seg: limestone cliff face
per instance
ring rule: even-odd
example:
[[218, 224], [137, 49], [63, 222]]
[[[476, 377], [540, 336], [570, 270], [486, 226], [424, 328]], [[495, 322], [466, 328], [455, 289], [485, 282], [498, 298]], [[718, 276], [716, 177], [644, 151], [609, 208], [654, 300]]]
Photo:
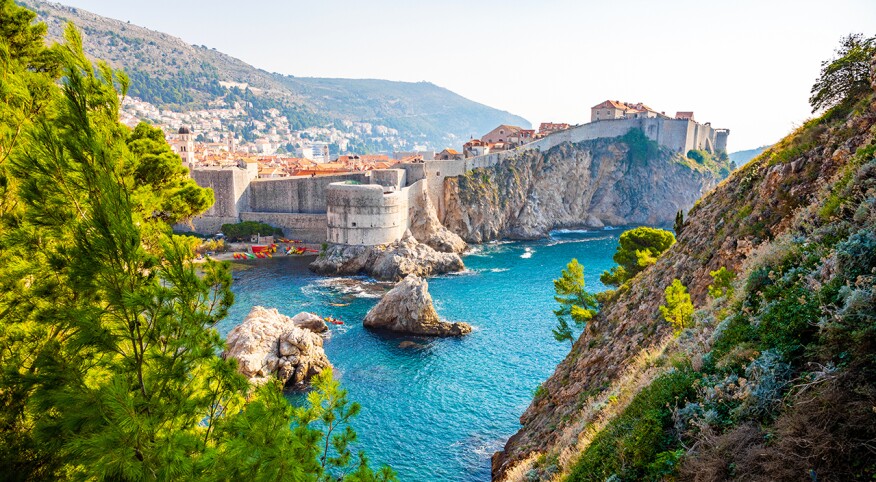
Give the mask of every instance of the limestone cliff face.
[[656, 225], [673, 222], [677, 210], [688, 210], [698, 198], [717, 183], [716, 175], [664, 150], [653, 148], [653, 155], [636, 155], [622, 137], [561, 144], [545, 152], [527, 151], [489, 168], [476, 169], [463, 176], [445, 180], [445, 212], [443, 224], [469, 242], [482, 242], [501, 238], [524, 239], [543, 237], [552, 229], [576, 227], [595, 227], [638, 224]]

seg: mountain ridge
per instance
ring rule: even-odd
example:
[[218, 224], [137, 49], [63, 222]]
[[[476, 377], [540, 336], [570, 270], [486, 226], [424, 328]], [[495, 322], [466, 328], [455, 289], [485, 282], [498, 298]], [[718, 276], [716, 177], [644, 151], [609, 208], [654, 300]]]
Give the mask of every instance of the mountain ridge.
[[[71, 20], [81, 31], [86, 52], [90, 57], [105, 59], [111, 66], [123, 69], [131, 79], [129, 94], [163, 109], [182, 111], [218, 105], [231, 89], [221, 83], [240, 83], [242, 91], [249, 90], [267, 106], [278, 108], [296, 128], [319, 127], [338, 122], [367, 122], [399, 130], [399, 141], [394, 145], [378, 145], [383, 148], [409, 149], [418, 144], [435, 149], [457, 145], [471, 136], [477, 136], [500, 124], [515, 124], [527, 128], [532, 126], [526, 119], [466, 98], [448, 89], [427, 81], [412, 82], [378, 79], [358, 79], [307, 77], [271, 72], [214, 49], [190, 44], [176, 36], [96, 14], [82, 9], [36, 0], [18, 0], [21, 4], [37, 12], [39, 20], [47, 23], [49, 39], [62, 39], [64, 25]], [[259, 113], [250, 113], [258, 121]]]

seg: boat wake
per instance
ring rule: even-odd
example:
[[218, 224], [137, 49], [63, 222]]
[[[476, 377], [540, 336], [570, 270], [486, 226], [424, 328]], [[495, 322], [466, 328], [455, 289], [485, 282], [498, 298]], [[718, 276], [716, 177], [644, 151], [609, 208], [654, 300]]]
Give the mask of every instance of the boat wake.
[[344, 306], [353, 298], [380, 298], [385, 292], [383, 284], [367, 278], [324, 278], [316, 280], [312, 283], [301, 288], [302, 293], [311, 296], [328, 296], [339, 299], [331, 303], [337, 306]]

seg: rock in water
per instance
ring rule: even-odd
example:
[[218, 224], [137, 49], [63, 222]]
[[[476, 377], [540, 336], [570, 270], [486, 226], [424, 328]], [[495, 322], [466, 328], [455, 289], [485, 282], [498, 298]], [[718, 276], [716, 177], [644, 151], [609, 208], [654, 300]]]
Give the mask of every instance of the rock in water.
[[242, 323], [231, 330], [227, 337], [227, 348], [223, 356], [238, 359], [238, 370], [252, 382], [261, 384], [274, 375], [286, 385], [301, 385], [307, 383], [310, 378], [318, 374], [330, 365], [323, 349], [323, 339], [315, 331], [323, 332], [328, 330], [325, 322], [319, 317], [311, 313], [300, 313], [293, 318], [281, 314], [275, 309], [268, 309], [255, 305]]
[[422, 277], [464, 270], [464, 265], [459, 255], [455, 253], [438, 252], [429, 246], [418, 242], [408, 230], [401, 240], [387, 245], [365, 246], [332, 245], [309, 266], [311, 270], [319, 274], [340, 276], [364, 273], [380, 280], [398, 281], [411, 273]]
[[441, 321], [434, 308], [431, 296], [428, 292], [428, 282], [413, 273], [400, 282], [382, 298], [378, 304], [368, 312], [364, 320], [364, 326], [371, 328], [376, 328], [409, 334], [435, 336], [460, 336], [470, 333], [472, 329], [469, 324], [457, 322], [452, 323]]
[[292, 317], [292, 322], [297, 326], [311, 331], [315, 333], [322, 333], [327, 332], [328, 327], [324, 319], [317, 314], [306, 312], [302, 312]]

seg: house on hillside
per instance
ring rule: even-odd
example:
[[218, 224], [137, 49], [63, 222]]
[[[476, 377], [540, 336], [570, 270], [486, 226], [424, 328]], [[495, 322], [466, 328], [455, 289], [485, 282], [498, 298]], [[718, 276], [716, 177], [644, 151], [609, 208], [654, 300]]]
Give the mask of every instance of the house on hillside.
[[669, 119], [664, 112], [658, 112], [643, 103], [629, 103], [613, 100], [607, 100], [591, 108], [591, 122], [602, 120], [623, 119], [650, 118], [664, 118]]
[[479, 139], [472, 139], [463, 145], [463, 156], [466, 158], [479, 156], [487, 154], [490, 152], [490, 147], [485, 143]]
[[481, 141], [487, 144], [492, 144], [501, 143], [507, 148], [515, 147], [532, 141], [535, 136], [535, 130], [525, 129], [517, 126], [505, 125], [500, 125], [488, 133], [481, 137]]
[[539, 128], [538, 135], [541, 137], [565, 130], [570, 128], [570, 125], [566, 123], [541, 123]]
[[454, 149], [446, 148], [437, 154], [435, 157], [436, 160], [454, 160], [463, 159], [463, 155]]

